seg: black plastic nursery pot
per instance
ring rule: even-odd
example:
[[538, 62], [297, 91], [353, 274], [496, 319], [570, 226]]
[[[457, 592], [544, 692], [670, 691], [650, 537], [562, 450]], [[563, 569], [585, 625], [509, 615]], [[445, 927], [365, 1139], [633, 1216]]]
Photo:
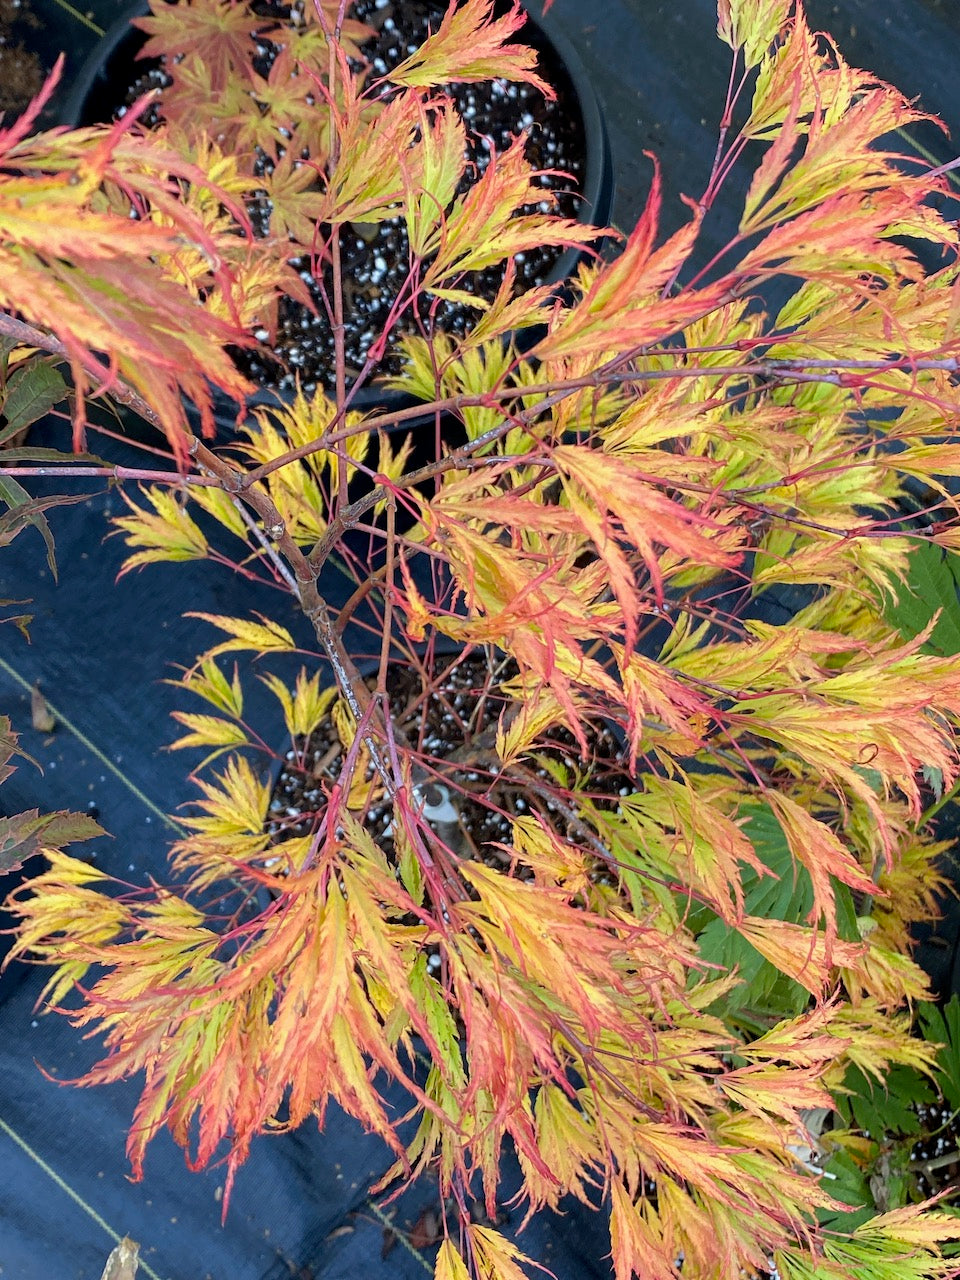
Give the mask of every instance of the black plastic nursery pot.
[[[537, 773], [542, 791], [497, 774], [488, 762], [506, 699], [499, 687], [517, 671], [513, 662], [497, 650], [477, 647], [465, 648], [442, 638], [428, 648], [417, 646], [414, 654], [390, 659], [385, 674], [386, 703], [396, 741], [415, 746], [423, 763], [413, 763], [411, 799], [434, 836], [454, 858], [481, 862], [500, 872], [528, 878], [508, 852], [512, 840], [511, 817], [539, 808], [547, 821], [564, 830], [562, 817], [552, 810], [549, 798], [550, 772], [541, 765]], [[274, 874], [284, 875], [284, 844], [292, 838], [310, 836], [331, 785], [338, 780], [347, 749], [333, 716], [328, 713], [307, 738], [297, 738], [281, 757], [274, 774], [266, 827], [273, 840], [269, 865]], [[611, 727], [597, 723], [589, 735], [592, 788], [598, 807], [614, 806], [629, 787], [622, 759], [623, 741]], [[569, 1235], [563, 1246], [578, 1280], [597, 1276], [598, 1258], [578, 1253], [593, 1239], [605, 1253], [605, 1213], [570, 1204], [563, 1216]], [[369, 787], [367, 805], [354, 813], [389, 862], [396, 860], [394, 807], [383, 794], [375, 795], [377, 781], [370, 767], [355, 783], [358, 797]], [[411, 1186], [426, 1203], [417, 1224], [421, 1247], [430, 1250], [438, 1243], [443, 1210], [434, 1175], [424, 1171]], [[524, 1216], [516, 1203], [514, 1158], [508, 1148], [502, 1155], [496, 1226], [512, 1235]], [[571, 734], [562, 730], [552, 733], [541, 757], [572, 766], [579, 751]], [[380, 663], [369, 658], [358, 662], [359, 672], [372, 692], [376, 686]], [[429, 972], [437, 974], [443, 963], [438, 946], [424, 947]], [[549, 1259], [559, 1274], [565, 1263], [548, 1246], [537, 1258]], [[269, 906], [271, 891], [265, 888], [258, 894], [261, 908]], [[485, 1222], [486, 1212], [478, 1200], [471, 1207]], [[517, 1243], [530, 1244], [526, 1227]], [[599, 881], [605, 869], [599, 864], [593, 875]], [[531, 1228], [542, 1231], [547, 1215]]]
[[[397, 739], [416, 746], [430, 766], [421, 766], [422, 776], [413, 783], [422, 816], [459, 857], [482, 860], [501, 870], [512, 864], [504, 848], [511, 840], [511, 816], [539, 807], [550, 813], [550, 773], [545, 767], [536, 776], [534, 790], [493, 767], [493, 745], [506, 699], [499, 687], [517, 672], [512, 661], [492, 650], [462, 649], [451, 643], [440, 643], [432, 653], [412, 661], [392, 660], [386, 668], [385, 685], [390, 716]], [[294, 743], [275, 775], [269, 811], [269, 829], [279, 845], [290, 836], [309, 834], [317, 811], [325, 802], [325, 785], [337, 781], [345, 750], [333, 720], [328, 715], [307, 739]], [[594, 792], [614, 803], [631, 788], [623, 757], [623, 738], [610, 724], [592, 725], [588, 769], [595, 780]], [[363, 821], [378, 845], [393, 857], [392, 806], [384, 796], [368, 807]], [[580, 750], [570, 732], [556, 729], [544, 746], [544, 754], [572, 769]], [[361, 674], [373, 688], [380, 664], [362, 665]]]
[[[542, 173], [540, 181], [563, 215], [602, 228], [609, 216], [613, 195], [612, 167], [602, 113], [590, 77], [574, 45], [549, 20], [529, 18], [519, 37], [536, 49], [540, 72], [556, 91], [556, 102], [549, 102], [534, 87], [503, 82], [451, 86], [451, 91], [475, 135], [470, 158], [479, 170], [485, 166], [490, 147], [501, 151], [521, 130], [528, 130], [527, 155]], [[333, 391], [333, 333], [314, 278], [315, 264], [304, 258], [292, 260], [317, 303], [317, 315], [292, 299], [281, 300], [276, 341], [271, 351], [238, 352], [237, 365], [263, 389], [249, 400], [250, 407], [284, 404], [299, 384], [308, 395], [316, 388]], [[348, 384], [359, 375], [367, 348], [376, 337], [407, 274], [407, 245], [402, 218], [376, 226], [344, 229], [340, 237], [346, 308]], [[160, 62], [136, 60], [146, 37], [130, 21], [149, 12], [145, 0], [135, 0], [122, 13], [84, 64], [64, 104], [62, 119], [71, 126], [98, 123], [117, 117], [142, 91], [165, 83]], [[390, 71], [441, 20], [448, 7], [445, 0], [420, 0], [412, 4], [388, 0], [355, 0], [351, 11], [378, 29], [364, 52], [377, 75]], [[548, 246], [514, 258], [519, 290], [544, 283], [561, 287], [574, 271], [582, 250]], [[394, 410], [411, 405], [411, 399], [367, 381], [351, 397], [351, 408]], [[455, 333], [468, 327], [477, 313], [469, 308], [446, 305], [436, 327]], [[492, 268], [469, 282], [470, 290], [492, 298], [503, 272]], [[236, 423], [237, 405], [220, 399], [217, 419], [227, 433]], [[388, 375], [400, 367], [390, 344], [377, 372]], [[255, 334], [262, 342], [267, 336], [265, 329]]]

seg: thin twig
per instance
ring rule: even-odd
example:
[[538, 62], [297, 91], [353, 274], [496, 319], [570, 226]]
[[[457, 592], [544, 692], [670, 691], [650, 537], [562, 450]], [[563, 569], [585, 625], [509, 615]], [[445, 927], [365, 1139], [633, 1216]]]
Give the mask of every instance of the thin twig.
[[960, 1162], [960, 1150], [955, 1149], [940, 1156], [915, 1163], [912, 1167], [926, 1175]]
[[[121, 482], [128, 481], [156, 483], [187, 487], [221, 487], [219, 480], [212, 476], [129, 467], [120, 465], [104, 465], [100, 466], [86, 465], [26, 465], [14, 463], [7, 466], [0, 466], [0, 474], [15, 477], [72, 477], [113, 479]], [[4, 454], [0, 451], [0, 460]]]
[[[251, 485], [292, 462], [329, 449], [360, 430], [396, 429], [434, 413], [457, 412], [467, 408], [497, 408], [533, 396], [551, 397], [515, 413], [517, 424], [528, 424], [564, 399], [578, 391], [601, 387], [682, 379], [752, 377], [784, 385], [816, 383], [866, 389], [861, 375], [895, 372], [960, 372], [960, 359], [953, 357], [913, 357], [906, 355], [877, 360], [827, 360], [800, 358], [794, 360], [756, 359], [721, 365], [682, 365], [653, 369], [601, 369], [592, 374], [565, 380], [497, 388], [474, 394], [461, 394], [404, 409], [373, 415], [357, 426], [336, 434], [328, 429], [317, 438], [246, 472], [243, 485]], [[509, 428], [509, 423], [503, 430], [497, 429], [482, 436], [484, 443]], [[668, 349], [662, 353], [682, 360], [684, 351]]]

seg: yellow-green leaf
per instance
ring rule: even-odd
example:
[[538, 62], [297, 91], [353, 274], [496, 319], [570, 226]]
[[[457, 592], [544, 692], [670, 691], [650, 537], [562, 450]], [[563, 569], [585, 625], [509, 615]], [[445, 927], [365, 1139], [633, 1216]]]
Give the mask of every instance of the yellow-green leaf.
[[743, 50], [746, 67], [751, 68], [759, 63], [782, 31], [793, 6], [793, 0], [718, 0], [718, 36], [736, 51]]
[[434, 1270], [434, 1280], [470, 1280], [470, 1275], [464, 1262], [452, 1241], [445, 1239], [441, 1243]]
[[199, 612], [190, 612], [186, 616], [199, 618], [210, 623], [226, 633], [231, 638], [214, 646], [205, 653], [204, 658], [209, 660], [222, 653], [234, 651], [262, 653], [269, 652], [292, 652], [296, 650], [296, 645], [288, 630], [271, 619], [258, 615], [262, 619], [259, 623], [248, 620]]
[[555, 97], [554, 91], [535, 71], [536, 55], [530, 44], [509, 43], [509, 39], [521, 29], [525, 20], [519, 4], [501, 17], [493, 18], [494, 0], [466, 0], [460, 5], [450, 5], [439, 27], [410, 57], [389, 73], [390, 82], [414, 88], [426, 88], [444, 85], [452, 81], [463, 83], [501, 78], [531, 83], [550, 99]]

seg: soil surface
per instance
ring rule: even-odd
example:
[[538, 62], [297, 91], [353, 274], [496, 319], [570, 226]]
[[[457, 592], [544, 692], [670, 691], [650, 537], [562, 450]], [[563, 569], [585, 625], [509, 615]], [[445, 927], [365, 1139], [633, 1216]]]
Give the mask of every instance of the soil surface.
[[[534, 759], [501, 774], [495, 748], [496, 733], [505, 701], [498, 685], [517, 674], [512, 662], [489, 660], [481, 653], [472, 653], [459, 662], [452, 656], [437, 658], [434, 682], [426, 696], [417, 670], [397, 664], [387, 669], [387, 686], [391, 719], [398, 735], [417, 751], [421, 777], [415, 783], [425, 818], [455, 854], [513, 870], [515, 861], [501, 845], [511, 845], [512, 817], [534, 809], [562, 835], [567, 831], [559, 785], [550, 776], [558, 771], [587, 780], [586, 788], [599, 804], [614, 807], [619, 797], [633, 789], [624, 771], [618, 741], [608, 727], [595, 727], [592, 734], [592, 757], [583, 763], [569, 731], [553, 730]], [[345, 749], [334, 723], [328, 719], [305, 741], [294, 743], [276, 780], [270, 804], [270, 829], [278, 840], [311, 832], [330, 784], [339, 778]], [[384, 798], [369, 769], [371, 787], [364, 823], [388, 857], [393, 855], [392, 806]]]
[[[532, 86], [496, 79], [488, 83], [448, 85], [468, 129], [468, 168], [461, 190], [486, 169], [492, 154], [504, 151], [521, 131], [527, 133], [526, 156], [538, 171], [545, 199], [525, 212], [554, 210], [563, 217], [578, 218], [578, 190], [586, 169], [586, 137], [577, 97], [563, 64], [537, 28], [529, 26], [519, 35], [538, 51], [538, 71], [557, 93], [550, 101]], [[379, 224], [345, 225], [340, 236], [346, 322], [345, 351], [348, 384], [360, 376], [370, 347], [380, 336], [408, 276], [409, 246], [403, 217]], [[317, 313], [289, 298], [280, 302], [277, 333], [270, 350], [238, 351], [234, 358], [243, 372], [266, 389], [292, 392], [298, 379], [305, 392], [335, 387], [335, 341], [330, 317], [333, 279], [329, 261], [318, 262], [305, 255], [291, 260], [310, 292]], [[386, 77], [436, 29], [447, 7], [445, 0], [356, 0], [351, 13], [376, 31], [361, 48], [372, 79]], [[389, 339], [377, 372], [394, 374], [399, 367], [396, 351], [398, 334], [435, 326], [445, 332], [463, 332], [477, 317], [475, 309], [423, 296], [401, 319]], [[553, 245], [515, 255], [517, 293], [550, 280], [564, 251]], [[163, 88], [169, 84], [161, 65], [155, 64], [138, 77], [131, 71], [123, 102], [128, 106], [148, 88]], [[484, 297], [493, 297], [503, 278], [502, 266], [467, 274], [458, 286]], [[276, 54], [276, 48], [264, 40], [257, 69], [264, 75]], [[270, 211], [252, 208], [253, 225], [264, 227]], [[260, 5], [266, 17], [284, 11], [280, 6]], [[144, 116], [146, 124], [162, 115], [162, 102], [156, 114]], [[387, 80], [380, 91], [385, 97], [392, 91]], [[256, 334], [264, 342], [266, 330]]]
[[45, 71], [38, 55], [27, 47], [24, 40], [39, 29], [40, 23], [26, 0], [0, 0], [0, 113], [20, 114], [42, 87]]
[[921, 1135], [913, 1146], [911, 1160], [916, 1171], [919, 1193], [927, 1198], [952, 1188], [956, 1189], [960, 1181], [960, 1117], [943, 1103], [921, 1104], [916, 1108], [921, 1127]]

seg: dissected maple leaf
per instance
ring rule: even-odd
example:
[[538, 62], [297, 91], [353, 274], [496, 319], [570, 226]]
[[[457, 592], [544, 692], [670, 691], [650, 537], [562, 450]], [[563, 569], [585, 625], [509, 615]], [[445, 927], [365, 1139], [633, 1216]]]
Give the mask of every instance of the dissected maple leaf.
[[441, 1242], [434, 1269], [434, 1280], [471, 1280], [465, 1263], [452, 1241], [446, 1239]]
[[174, 76], [179, 61], [174, 55], [190, 54], [209, 71], [213, 87], [222, 92], [238, 74], [250, 65], [256, 37], [267, 24], [249, 6], [220, 0], [217, 4], [187, 5], [180, 8], [159, 8], [142, 17], [132, 18], [132, 24], [147, 33], [148, 38], [137, 56], [145, 59], [163, 57]]
[[554, 89], [535, 72], [536, 54], [528, 43], [510, 43], [510, 38], [522, 29], [525, 18], [518, 0], [511, 0], [509, 12], [494, 18], [494, 0], [465, 0], [462, 4], [449, 7], [439, 26], [416, 51], [389, 74], [390, 82], [414, 88], [430, 88], [453, 82], [463, 83], [488, 80], [498, 77], [529, 83], [550, 99], [555, 97]]
[[748, 68], [757, 65], [781, 37], [793, 7], [793, 0], [731, 0], [718, 0], [718, 35], [736, 51], [743, 51], [745, 63]]
[[204, 658], [209, 660], [224, 652], [243, 651], [262, 653], [273, 651], [293, 651], [296, 647], [293, 638], [285, 627], [261, 615], [261, 622], [257, 623], [245, 619], [196, 612], [186, 615], [207, 621], [228, 634], [232, 638], [218, 644], [206, 652]]
[[767, 796], [767, 801], [778, 818], [796, 862], [805, 868], [810, 876], [814, 892], [814, 902], [808, 920], [813, 925], [823, 916], [828, 960], [832, 941], [836, 934], [836, 905], [832, 883], [834, 879], [872, 897], [877, 894], [877, 887], [872, 876], [859, 863], [854, 855], [832, 830], [790, 797], [774, 791]]
[[599, 450], [577, 445], [558, 445], [552, 455], [563, 480], [566, 498], [586, 529], [610, 572], [612, 588], [624, 609], [627, 626], [627, 647], [632, 648], [639, 602], [633, 585], [634, 574], [617, 542], [617, 535], [641, 556], [651, 578], [655, 603], [663, 604], [664, 578], [655, 543], [661, 543], [680, 558], [720, 568], [732, 568], [740, 559], [738, 552], [725, 544], [725, 528], [712, 521], [708, 513], [690, 509], [662, 492], [655, 475], [651, 476], [625, 458], [611, 456]]
[[120, 572], [124, 574], [139, 566], [162, 560], [178, 561], [204, 558], [208, 551], [208, 543], [200, 528], [173, 494], [161, 489], [145, 488], [140, 491], [153, 510], [153, 514], [136, 504], [124, 492], [123, 497], [133, 515], [114, 518], [117, 531], [124, 534], [127, 546], [141, 549], [126, 557]]
[[665, 296], [665, 291], [690, 255], [699, 233], [702, 214], [696, 212], [689, 222], [658, 248], [654, 248], [662, 202], [660, 170], [654, 157], [654, 175], [644, 212], [619, 255], [600, 267], [580, 268], [578, 284], [580, 295], [569, 308], [557, 313], [547, 335], [533, 349], [534, 356], [546, 360], [564, 356], [626, 353], [652, 342], [666, 342], [670, 336], [727, 300], [729, 284], [718, 280], [698, 290], [689, 289]]
[[679, 1269], [669, 1257], [661, 1231], [658, 1210], [645, 1198], [641, 1204], [635, 1204], [619, 1178], [614, 1178], [610, 1185], [612, 1203], [610, 1225], [613, 1264], [616, 1280], [631, 1280], [635, 1276], [657, 1280], [679, 1280]]
[[397, 215], [406, 188], [419, 189], [423, 172], [423, 151], [415, 142], [423, 117], [424, 107], [415, 95], [402, 95], [395, 98], [380, 111], [373, 124], [365, 117], [353, 83], [348, 81], [349, 94], [343, 109], [337, 111], [337, 132], [341, 156], [329, 175], [319, 207], [318, 218], [324, 222], [336, 224], [350, 221], [375, 223]]
[[525, 156], [526, 139], [521, 134], [503, 153], [493, 154], [480, 177], [454, 202], [439, 231], [436, 254], [425, 266], [421, 283], [428, 292], [484, 310], [487, 304], [481, 295], [456, 287], [457, 278], [466, 272], [483, 270], [515, 255], [543, 245], [582, 246], [596, 240], [601, 231], [571, 219], [522, 211], [527, 207], [553, 198], [536, 181], [537, 174]]
[[[120, 379], [141, 394], [179, 452], [190, 426], [183, 405], [184, 394], [198, 407], [205, 431], [212, 432], [211, 383], [239, 400], [251, 389], [225, 351], [225, 342], [250, 343], [235, 314], [221, 319], [165, 271], [164, 261], [175, 261], [184, 241], [208, 254], [211, 276], [230, 296], [232, 279], [219, 252], [224, 239], [206, 229], [200, 212], [175, 200], [177, 174], [187, 182], [198, 177], [209, 190], [215, 187], [211, 179], [160, 143], [124, 135], [120, 126], [51, 135], [49, 146], [42, 136], [12, 145], [0, 154], [0, 260], [3, 264], [0, 304], [56, 334], [66, 349], [77, 390], [76, 431], [83, 432], [83, 394], [92, 386], [110, 388]], [[112, 207], [101, 187], [127, 192], [132, 202], [151, 200], [168, 224]], [[229, 207], [236, 203], [226, 190], [220, 196]], [[238, 240], [233, 231], [225, 258]]]
[[405, 163], [402, 167], [405, 217], [411, 252], [418, 257], [426, 258], [437, 248], [441, 240], [446, 212], [452, 202], [466, 167], [466, 131], [462, 120], [451, 104], [440, 99], [430, 105], [429, 111], [421, 103], [418, 130], [417, 163], [415, 170]]
[[737, 930], [771, 963], [803, 986], [816, 998], [823, 997], [834, 977], [833, 964], [853, 963], [864, 952], [863, 944], [836, 941], [829, 950], [824, 935], [818, 931], [795, 923], [758, 917], [747, 917], [736, 923]]

